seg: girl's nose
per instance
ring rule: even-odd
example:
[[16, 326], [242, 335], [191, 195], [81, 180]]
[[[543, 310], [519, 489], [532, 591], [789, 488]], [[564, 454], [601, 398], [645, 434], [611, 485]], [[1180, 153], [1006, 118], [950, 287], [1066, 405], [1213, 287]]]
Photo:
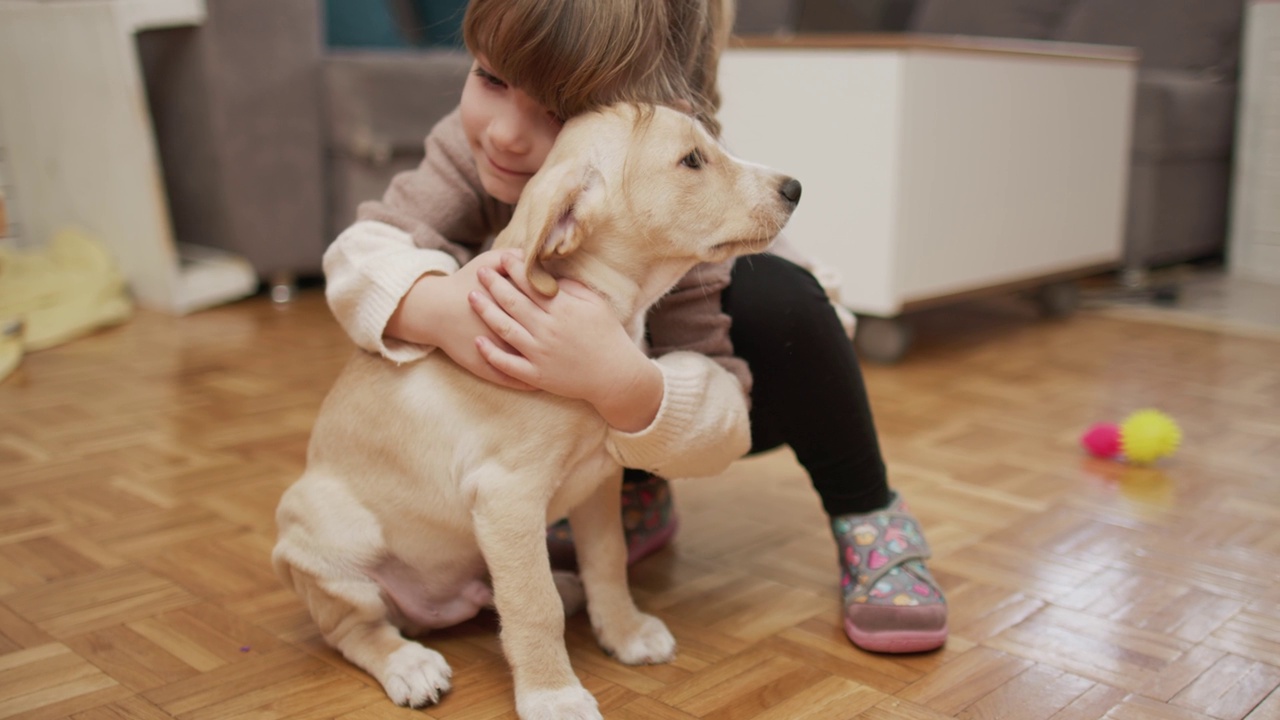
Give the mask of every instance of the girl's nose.
[[519, 112], [504, 112], [495, 116], [491, 122], [488, 130], [493, 145], [498, 149], [508, 153], [517, 154], [527, 152], [529, 145], [529, 134], [526, 122]]

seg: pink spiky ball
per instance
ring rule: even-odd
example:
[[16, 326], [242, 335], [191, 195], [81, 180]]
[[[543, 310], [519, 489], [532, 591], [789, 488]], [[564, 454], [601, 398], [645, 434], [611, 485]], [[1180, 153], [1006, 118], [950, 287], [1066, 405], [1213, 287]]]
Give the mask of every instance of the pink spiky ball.
[[1097, 423], [1090, 427], [1081, 438], [1081, 444], [1085, 450], [1094, 456], [1109, 459], [1114, 458], [1120, 454], [1121, 450], [1120, 427], [1114, 423]]

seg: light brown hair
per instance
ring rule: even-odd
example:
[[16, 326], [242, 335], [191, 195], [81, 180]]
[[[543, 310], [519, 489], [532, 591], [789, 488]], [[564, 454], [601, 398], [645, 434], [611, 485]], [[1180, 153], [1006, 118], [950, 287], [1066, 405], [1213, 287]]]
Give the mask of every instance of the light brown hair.
[[680, 106], [685, 102], [714, 135], [719, 135], [717, 73], [719, 58], [727, 42], [733, 19], [732, 0], [470, 0], [463, 23], [463, 38], [470, 52], [484, 58], [489, 69], [506, 82], [522, 90], [553, 113], [565, 119], [620, 101], [642, 102]]

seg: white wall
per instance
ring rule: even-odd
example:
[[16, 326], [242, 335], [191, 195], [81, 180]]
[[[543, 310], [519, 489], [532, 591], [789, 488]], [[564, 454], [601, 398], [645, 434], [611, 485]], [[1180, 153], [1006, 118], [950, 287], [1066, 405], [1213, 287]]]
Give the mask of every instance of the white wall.
[[18, 245], [21, 231], [15, 205], [15, 190], [11, 187], [6, 170], [6, 150], [2, 142], [0, 142], [0, 203], [3, 207], [3, 214], [7, 219], [7, 223], [0, 222], [0, 247], [9, 247]]

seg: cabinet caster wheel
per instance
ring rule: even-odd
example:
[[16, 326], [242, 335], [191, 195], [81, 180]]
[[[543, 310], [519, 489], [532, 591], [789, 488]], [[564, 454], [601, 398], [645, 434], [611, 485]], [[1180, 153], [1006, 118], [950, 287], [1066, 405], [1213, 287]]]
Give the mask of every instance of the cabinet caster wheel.
[[913, 338], [913, 332], [911, 326], [903, 320], [899, 318], [859, 317], [855, 337], [855, 346], [861, 356], [876, 363], [889, 364], [896, 363], [906, 354]]
[[1063, 282], [1042, 286], [1033, 292], [1033, 300], [1036, 304], [1042, 317], [1049, 318], [1064, 318], [1070, 316], [1078, 309], [1080, 302], [1080, 293], [1079, 286], [1073, 282]]
[[1180, 297], [1180, 289], [1178, 285], [1174, 284], [1156, 286], [1153, 291], [1153, 302], [1158, 305], [1165, 307], [1172, 307], [1178, 304]]
[[296, 298], [298, 291], [297, 278], [290, 272], [278, 272], [272, 274], [269, 281], [269, 295], [273, 303], [277, 305], [288, 305]]

